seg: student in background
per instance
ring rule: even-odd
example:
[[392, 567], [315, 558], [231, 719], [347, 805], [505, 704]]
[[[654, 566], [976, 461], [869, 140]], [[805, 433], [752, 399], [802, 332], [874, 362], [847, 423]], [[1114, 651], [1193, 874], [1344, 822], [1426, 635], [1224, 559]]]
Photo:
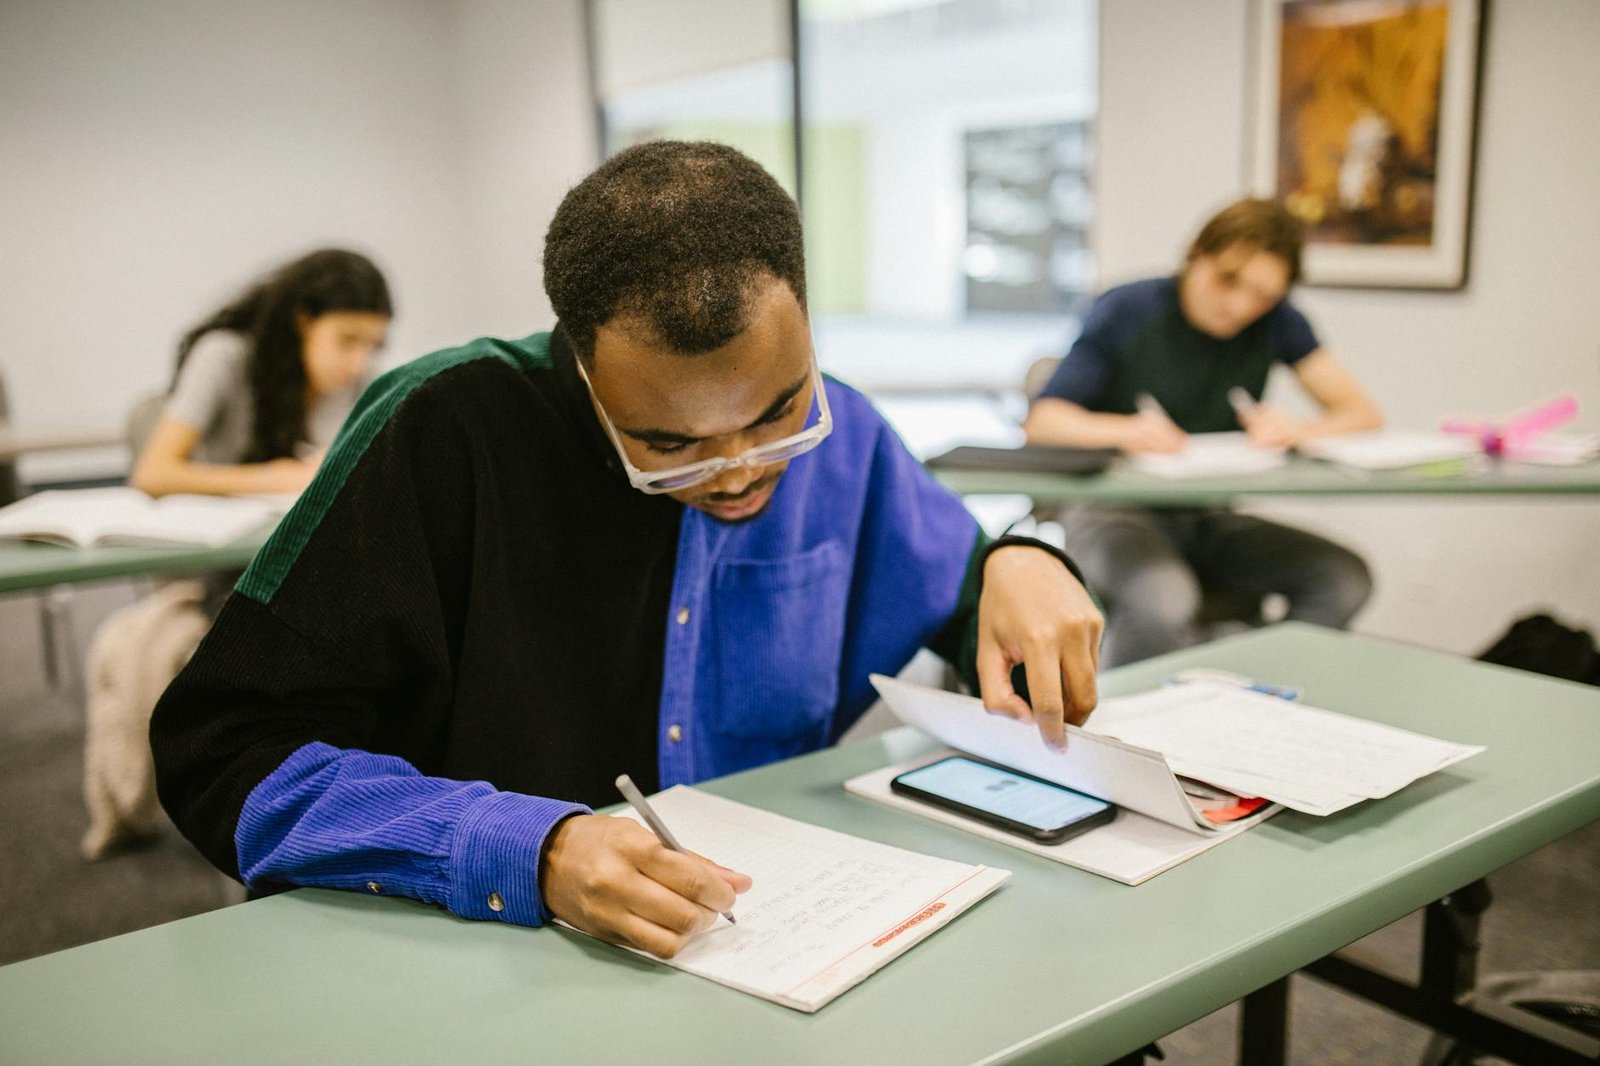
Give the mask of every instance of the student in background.
[[138, 455], [129, 483], [154, 497], [178, 492], [223, 495], [258, 493], [297, 493], [304, 489], [364, 385], [373, 354], [383, 345], [393, 312], [386, 280], [367, 258], [347, 250], [319, 250], [285, 265], [191, 330], [180, 343], [174, 384], [161, 417]]
[[[1308, 321], [1285, 297], [1299, 275], [1303, 237], [1299, 222], [1275, 202], [1249, 199], [1234, 203], [1208, 221], [1194, 240], [1179, 276], [1144, 280], [1109, 290], [1095, 301], [1071, 350], [1033, 404], [1024, 426], [1029, 443], [1153, 452], [1180, 451], [1189, 434], [1243, 429], [1258, 445], [1287, 448], [1310, 437], [1378, 428], [1382, 414], [1352, 375], [1319, 343]], [[1345, 548], [1307, 532], [1222, 509], [1070, 505], [1060, 513], [1068, 548], [1091, 586], [1103, 592], [1108, 613], [1103, 662], [1109, 665], [1141, 659], [1193, 643], [1204, 588], [1253, 598], [1276, 592], [1288, 599], [1288, 618], [1344, 627], [1369, 596], [1370, 578], [1364, 562]], [[1322, 411], [1305, 422], [1259, 403], [1272, 366], [1285, 363]]]
[[[393, 310], [385, 279], [372, 263], [355, 252], [320, 250], [285, 265], [191, 330], [180, 344], [174, 384], [162, 414], [140, 452], [129, 483], [153, 496], [175, 493], [231, 494], [297, 494], [305, 488], [361, 391], [373, 353], [383, 344]], [[90, 823], [80, 850], [94, 860], [119, 844], [144, 841], [155, 835], [154, 776], [146, 728], [157, 698], [198, 644], [240, 574], [226, 571], [164, 584], [152, 595], [109, 616], [96, 632], [86, 666], [88, 708], [84, 793]]]

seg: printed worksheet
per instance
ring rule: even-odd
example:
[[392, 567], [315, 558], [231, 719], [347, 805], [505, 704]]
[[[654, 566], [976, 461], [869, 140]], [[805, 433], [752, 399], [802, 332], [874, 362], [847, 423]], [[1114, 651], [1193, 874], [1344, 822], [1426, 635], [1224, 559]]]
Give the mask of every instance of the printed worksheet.
[[1134, 696], [1103, 701], [1086, 726], [1091, 731], [1163, 752], [1173, 771], [1248, 795], [1264, 796], [1305, 813], [1326, 815], [1367, 799], [1385, 797], [1416, 780], [1485, 750], [1480, 746], [1456, 743], [1228, 686], [1195, 683], [1169, 686]]
[[1008, 880], [1011, 872], [923, 855], [808, 824], [679, 785], [651, 798], [651, 805], [684, 847], [751, 876], [754, 884], [734, 905], [735, 925], [720, 920], [665, 964], [801, 1011], [813, 1012], [873, 973]]

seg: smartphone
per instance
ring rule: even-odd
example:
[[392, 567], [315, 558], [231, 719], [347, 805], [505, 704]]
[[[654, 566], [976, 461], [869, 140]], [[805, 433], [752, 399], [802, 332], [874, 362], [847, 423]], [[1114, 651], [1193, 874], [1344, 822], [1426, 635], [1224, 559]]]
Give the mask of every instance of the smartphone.
[[1116, 808], [1105, 800], [1053, 783], [964, 756], [951, 756], [896, 776], [890, 783], [892, 791], [1018, 834], [1038, 843], [1055, 844], [1114, 819]]

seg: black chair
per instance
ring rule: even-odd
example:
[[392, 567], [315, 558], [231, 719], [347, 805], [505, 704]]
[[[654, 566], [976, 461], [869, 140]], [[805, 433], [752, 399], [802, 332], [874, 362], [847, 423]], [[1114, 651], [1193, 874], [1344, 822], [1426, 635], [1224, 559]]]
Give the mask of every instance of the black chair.
[[[0, 507], [9, 504], [20, 498], [20, 487], [17, 476], [16, 461], [11, 458], [0, 459]], [[0, 431], [9, 427], [9, 406], [3, 377], [0, 377]]]

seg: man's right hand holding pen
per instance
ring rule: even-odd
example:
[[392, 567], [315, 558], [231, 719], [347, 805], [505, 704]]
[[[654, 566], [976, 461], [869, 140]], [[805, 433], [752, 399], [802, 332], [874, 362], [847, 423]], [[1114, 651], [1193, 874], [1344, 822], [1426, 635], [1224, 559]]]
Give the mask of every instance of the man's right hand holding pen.
[[633, 947], [663, 958], [673, 957], [696, 935], [712, 925], [721, 913], [732, 909], [737, 895], [751, 888], [751, 878], [696, 854], [673, 852], [650, 830], [632, 819], [597, 815], [573, 815], [552, 830], [541, 861], [540, 884], [546, 909], [572, 926], [600, 939]]

